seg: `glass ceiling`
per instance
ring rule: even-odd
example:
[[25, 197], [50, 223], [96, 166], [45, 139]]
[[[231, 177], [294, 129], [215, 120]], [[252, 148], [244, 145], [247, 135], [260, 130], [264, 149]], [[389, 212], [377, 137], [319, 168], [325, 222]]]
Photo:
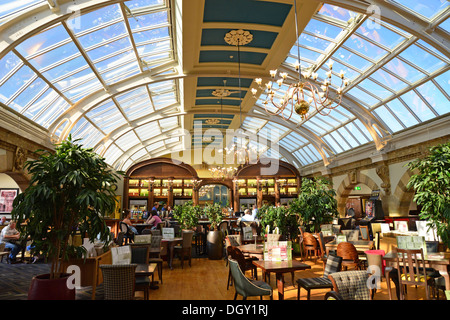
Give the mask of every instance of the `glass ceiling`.
[[[183, 115], [177, 115], [180, 102], [179, 80], [172, 79], [141, 85], [114, 97], [110, 95], [87, 110], [79, 110], [78, 118], [69, 126], [69, 132], [64, 132], [66, 123], [60, 124], [62, 114], [73, 114], [77, 105], [99, 92], [109, 92], [109, 88], [124, 80], [152, 72], [159, 66], [157, 76], [169, 76], [178, 73], [170, 63], [174, 61], [174, 37], [170, 11], [169, 0], [132, 0], [122, 3], [109, 5], [77, 17], [55, 23], [46, 29], [18, 44], [0, 58], [0, 102], [47, 129], [56, 127], [55, 136], [70, 134], [105, 157], [106, 161], [117, 169], [126, 170], [134, 163], [170, 152], [182, 146]], [[270, 122], [263, 105], [266, 96], [261, 95], [240, 128], [263, 137], [268, 137], [273, 145], [278, 144], [282, 149], [271, 148], [250, 140], [250, 147], [258, 149], [258, 153], [291, 162], [292, 156], [301, 165], [308, 165], [336, 155], [449, 113], [449, 65], [448, 52], [440, 52], [418, 37], [382, 21], [373, 21], [363, 14], [332, 5], [324, 4], [307, 25], [281, 66], [295, 73], [293, 66], [297, 59], [297, 44], [300, 48], [302, 70], [316, 71], [322, 81], [328, 69], [325, 63], [330, 59], [334, 62], [332, 83], [341, 83], [338, 74], [342, 70], [351, 83], [344, 92], [345, 101], [327, 116], [321, 116], [311, 109], [305, 121], [294, 113], [288, 122]], [[445, 0], [393, 0], [388, 3], [419, 16], [424, 21], [441, 30], [450, 32], [449, 5]], [[0, 26], [25, 10], [48, 5], [47, 1], [38, 0], [0, 1]], [[372, 131], [368, 130], [367, 123], [359, 114], [366, 111], [383, 127]], [[285, 111], [284, 116], [289, 118], [289, 112]]]
[[[135, 0], [120, 4], [115, 4], [57, 23], [22, 42], [0, 59], [0, 101], [45, 128], [49, 128], [60, 116], [75, 104], [91, 94], [108, 88], [120, 81], [140, 74], [174, 60], [172, 30], [169, 7], [167, 0]], [[107, 162], [121, 169], [126, 159], [116, 162], [124, 153], [129, 153], [130, 162], [150, 158], [154, 154], [181, 142], [180, 137], [171, 138], [163, 134], [181, 127], [181, 117], [172, 117], [153, 120], [152, 116], [159, 110], [163, 111], [179, 103], [178, 80], [168, 80], [146, 85], [108, 99], [89, 110], [79, 118], [70, 131], [73, 137], [79, 139], [84, 146], [91, 147], [104, 156]], [[14, 1], [0, 5], [0, 16], [6, 21], [9, 16], [43, 2], [30, 0], [26, 1]], [[176, 71], [165, 68], [161, 74], [169, 74]], [[134, 127], [131, 123], [140, 124]]]
[[[319, 74], [318, 81], [323, 81], [326, 77], [325, 73], [329, 70], [325, 63], [331, 59], [333, 63], [332, 83], [340, 85], [339, 72], [343, 70], [350, 83], [345, 94], [346, 100], [351, 99], [363, 108], [368, 109], [390, 134], [392, 134], [450, 112], [449, 95], [449, 61], [445, 54], [438, 51], [420, 39], [385, 22], [381, 21], [376, 25], [364, 15], [325, 3], [309, 22], [286, 58], [283, 67], [295, 73], [294, 64], [297, 60], [297, 45], [299, 45], [302, 70], [313, 70]], [[307, 119], [302, 121], [300, 117], [294, 113], [289, 121], [293, 125], [307, 129], [323, 141], [335, 155], [373, 141], [373, 137], [358, 117], [353, 112], [345, 100], [340, 106], [332, 110], [328, 116], [322, 116], [311, 107]], [[295, 157], [303, 166], [322, 160], [317, 148], [297, 130], [287, 130], [277, 142]], [[447, 1], [405, 1], [397, 1], [408, 10], [421, 13], [430, 22], [450, 8]], [[266, 127], [267, 122], [247, 117], [242, 128], [256, 132]], [[266, 96], [262, 93], [253, 109], [261, 111], [265, 108], [275, 113], [275, 108], [269, 104], [265, 105]], [[274, 100], [281, 99], [287, 89], [287, 85], [282, 85], [279, 96], [275, 96]], [[289, 118], [290, 110], [284, 110], [284, 117]], [[445, 18], [438, 27], [448, 25]], [[354, 23], [363, 17], [362, 23]], [[330, 156], [324, 148], [325, 156]]]

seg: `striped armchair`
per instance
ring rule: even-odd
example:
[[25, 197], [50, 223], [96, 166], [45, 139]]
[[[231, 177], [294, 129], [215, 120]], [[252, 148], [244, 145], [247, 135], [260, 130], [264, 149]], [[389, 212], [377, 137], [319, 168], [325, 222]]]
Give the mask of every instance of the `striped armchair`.
[[105, 300], [133, 300], [135, 292], [135, 274], [136, 264], [120, 264], [118, 265], [100, 265], [100, 269], [102, 270], [103, 277], [103, 281]]

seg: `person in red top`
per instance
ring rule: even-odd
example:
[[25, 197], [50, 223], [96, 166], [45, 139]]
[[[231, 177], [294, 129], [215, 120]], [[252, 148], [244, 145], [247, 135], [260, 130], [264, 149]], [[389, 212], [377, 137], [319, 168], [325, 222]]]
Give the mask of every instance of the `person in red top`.
[[151, 213], [150, 217], [147, 219], [146, 223], [151, 225], [151, 229], [153, 229], [157, 228], [158, 224], [158, 223], [162, 222], [158, 215], [156, 210], [152, 210]]

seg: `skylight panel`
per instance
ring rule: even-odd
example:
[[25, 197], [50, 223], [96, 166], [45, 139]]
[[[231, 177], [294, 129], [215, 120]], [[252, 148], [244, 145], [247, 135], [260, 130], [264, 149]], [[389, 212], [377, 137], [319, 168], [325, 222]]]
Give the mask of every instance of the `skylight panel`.
[[435, 117], [436, 116], [419, 96], [412, 90], [400, 96], [400, 99], [404, 101], [409, 108], [422, 122], [425, 121], [429, 120]]
[[150, 153], [164, 146], [164, 145], [163, 141], [159, 141], [154, 143], [153, 143], [147, 146], [146, 147], [147, 151]]
[[70, 133], [72, 134], [74, 140], [77, 139], [81, 139], [79, 142], [83, 147], [88, 148], [93, 148], [100, 140], [104, 138], [104, 135], [100, 132], [89, 122], [83, 117], [77, 123], [72, 129]]
[[43, 112], [42, 113], [37, 115], [37, 118], [33, 120], [35, 121], [40, 125], [46, 128], [47, 128], [62, 114], [70, 107], [66, 100], [61, 97], [54, 101], [44, 110], [39, 110]]
[[306, 157], [304, 154], [303, 150], [300, 149], [293, 154], [302, 165], [306, 165], [312, 163], [312, 161], [311, 159]]
[[105, 158], [105, 162], [109, 164], [109, 165], [113, 165], [113, 164], [123, 153], [123, 151], [113, 144], [111, 144], [104, 154], [103, 157]]
[[337, 154], [343, 152], [344, 150], [341, 146], [341, 145], [337, 143], [337, 142], [329, 133], [322, 138], [334, 152], [335, 153]]
[[341, 47], [339, 47], [333, 55], [333, 59], [335, 59], [353, 67], [361, 73], [373, 65], [369, 60], [365, 59], [360, 56]]
[[81, 32], [85, 32], [86, 30], [97, 29], [101, 26], [122, 18], [122, 16], [119, 4], [115, 4], [108, 6], [104, 7], [91, 12], [89, 12], [79, 16], [75, 16], [67, 21], [68, 26], [71, 27], [72, 31], [76, 34]]
[[349, 39], [345, 41], [344, 46], [351, 49], [372, 60], [377, 61], [389, 53], [387, 51], [376, 45], [375, 45], [368, 41], [355, 34], [352, 34]]
[[126, 121], [116, 106], [112, 101], [110, 101], [97, 107], [90, 111], [86, 116], [92, 120], [102, 131], [108, 134], [115, 129], [127, 123]]
[[4, 83], [0, 87], [0, 101], [6, 104], [11, 98], [14, 99], [14, 94], [20, 94], [26, 87], [29, 84], [37, 77], [35, 73], [28, 67], [24, 65], [17, 71]]
[[365, 92], [356, 87], [353, 88], [347, 92], [347, 94], [352, 95], [356, 101], [360, 101], [364, 107], [369, 108], [374, 105], [380, 102], [380, 101], [376, 99], [376, 98]]
[[122, 52], [127, 50], [131, 50], [132, 48], [130, 40], [128, 36], [125, 36], [121, 38], [98, 47], [96, 47], [88, 51], [87, 52], [88, 55], [90, 59], [94, 61], [105, 57], [106, 56], [112, 55], [118, 52]]
[[369, 76], [374, 79], [383, 84], [391, 89], [396, 92], [401, 90], [407, 87], [409, 85], [397, 77], [390, 73], [389, 73], [382, 69], [379, 69]]
[[130, 49], [117, 55], [115, 55], [109, 58], [102, 60], [96, 60], [99, 61], [95, 63], [95, 66], [99, 72], [102, 72], [113, 69], [127, 63], [132, 61], [136, 61], [136, 56], [133, 50]]
[[3, 81], [24, 63], [12, 52], [8, 52], [4, 57], [0, 59], [0, 83]]
[[138, 138], [133, 130], [130, 130], [130, 131], [118, 138], [115, 142], [118, 147], [125, 151], [136, 145], [140, 144], [140, 142]]
[[126, 4], [131, 10], [157, 6], [165, 3], [165, 0], [133, 0], [131, 1], [127, 1]]
[[[362, 25], [356, 30], [356, 32], [371, 40], [390, 49], [394, 49], [398, 45], [406, 39], [402, 36], [395, 32], [390, 30], [382, 25], [380, 21], [375, 22], [370, 19], [366, 19]], [[376, 22], [377, 24], [375, 27], [373, 26]]]
[[377, 84], [369, 79], [365, 79], [358, 84], [358, 86], [364, 89], [372, 94], [376, 96], [381, 100], [383, 100], [395, 94], [391, 91]]
[[375, 110], [374, 109], [374, 114], [386, 125], [390, 132], [396, 132], [404, 129], [406, 127], [405, 126], [401, 124], [387, 108], [383, 105], [384, 106], [381, 106]]
[[396, 75], [400, 77], [409, 83], [412, 83], [425, 77], [426, 75], [402, 60], [398, 58], [394, 58], [388, 62], [383, 67], [392, 72]]
[[434, 85], [432, 81], [428, 81], [416, 89], [429, 105], [440, 115], [446, 114], [446, 113], [450, 112], [450, 104], [448, 98]]
[[57, 99], [58, 95], [54, 90], [50, 89], [47, 89], [38, 96], [34, 97], [35, 98], [31, 100], [31, 105], [30, 105], [21, 113], [27, 117], [33, 120], [37, 114], [46, 109], [48, 105]]
[[419, 123], [419, 121], [403, 103], [397, 99], [394, 99], [386, 104], [386, 105], [399, 119], [406, 127], [410, 127], [415, 125]]
[[[39, 70], [41, 70], [50, 66], [65, 62], [67, 60], [72, 59], [80, 55], [80, 53], [76, 46], [71, 42], [60, 46], [39, 55], [33, 57], [30, 62], [33, 66]], [[85, 64], [85, 61], [82, 62]]]
[[130, 77], [136, 74], [140, 73], [139, 64], [135, 61], [136, 62], [128, 63], [126, 64], [113, 69], [107, 72], [101, 74], [101, 75], [105, 82], [109, 85], [111, 85], [126, 78]]
[[360, 120], [356, 119], [354, 121], [350, 123], [346, 126], [361, 144], [363, 144], [373, 140], [372, 136], [370, 134], [366, 128], [361, 122]]
[[418, 14], [423, 16], [430, 20], [444, 10], [449, 7], [448, 1], [444, 0], [393, 0], [396, 2], [401, 5], [402, 5]]
[[21, 112], [23, 108], [27, 106], [27, 104], [33, 101], [36, 97], [41, 95], [47, 90], [48, 86], [41, 78], [38, 78], [28, 85], [26, 87], [14, 100], [9, 103], [9, 106], [18, 111]]
[[146, 124], [138, 127], [135, 130], [141, 141], [145, 141], [160, 134], [161, 134], [161, 130], [157, 122], [156, 121], [152, 121], [152, 122]]
[[335, 39], [340, 33], [342, 30], [342, 28], [320, 21], [316, 19], [311, 19], [307, 25], [304, 30], [313, 34], [318, 34], [326, 37], [331, 39]]
[[145, 31], [141, 31], [133, 33], [133, 37], [135, 41], [136, 45], [163, 40], [170, 37], [170, 34], [169, 27], [159, 27], [161, 28], [157, 28]]
[[147, 150], [144, 148], [142, 148], [142, 149], [138, 151], [129, 157], [131, 158], [135, 161], [136, 161], [146, 155], [147, 155]]
[[355, 148], [359, 146], [360, 144], [359, 142], [355, 140], [355, 139], [346, 128], [347, 127], [342, 127], [337, 130], [337, 131], [344, 139], [350, 146], [351, 148]]
[[176, 116], [172, 116], [174, 117], [163, 118], [159, 120], [158, 120], [163, 133], [164, 132], [170, 130], [178, 126], [178, 117]]
[[57, 22], [57, 24], [29, 38], [17, 45], [15, 49], [22, 55], [27, 58], [35, 55], [50, 49], [60, 43], [65, 42], [69, 40], [69, 35], [61, 24]]
[[164, 10], [162, 11], [155, 12], [147, 14], [130, 17], [128, 18], [130, 26], [133, 32], [138, 29], [144, 29], [153, 28], [159, 25], [166, 25], [169, 23], [168, 16], [168, 11]]
[[444, 66], [445, 62], [424, 50], [413, 44], [399, 54], [407, 61], [412, 63], [428, 73], [432, 73], [434, 71]]
[[324, 3], [318, 12], [318, 14], [331, 17], [335, 19], [341, 20], [341, 21], [346, 23], [352, 18], [353, 18], [359, 14], [337, 6]]

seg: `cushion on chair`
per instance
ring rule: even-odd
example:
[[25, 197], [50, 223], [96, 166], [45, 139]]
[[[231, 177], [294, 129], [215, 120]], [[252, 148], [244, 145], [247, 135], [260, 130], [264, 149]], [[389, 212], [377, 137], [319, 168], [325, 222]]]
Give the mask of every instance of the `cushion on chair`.
[[370, 291], [367, 286], [367, 280], [369, 275], [366, 270], [359, 270], [355, 271], [346, 271], [333, 273], [328, 276], [333, 278], [336, 284], [338, 293], [342, 296], [344, 300], [370, 300]]
[[326, 277], [330, 274], [335, 272], [339, 272], [341, 270], [342, 258], [342, 257], [330, 254], [327, 258], [327, 260], [324, 271], [324, 275], [322, 276]]
[[333, 286], [331, 280], [327, 278], [321, 277], [317, 277], [315, 278], [301, 278], [296, 280], [297, 284], [302, 287], [306, 289], [306, 290], [324, 288], [332, 288]]

